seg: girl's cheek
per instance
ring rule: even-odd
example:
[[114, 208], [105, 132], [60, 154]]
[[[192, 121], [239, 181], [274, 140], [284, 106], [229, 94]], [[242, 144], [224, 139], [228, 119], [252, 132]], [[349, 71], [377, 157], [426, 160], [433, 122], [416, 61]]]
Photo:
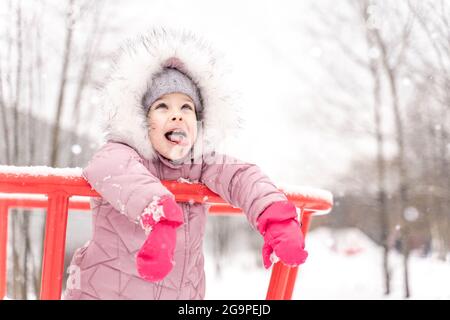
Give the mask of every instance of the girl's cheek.
[[148, 120], [148, 124], [149, 130], [156, 130], [158, 127], [158, 122], [153, 119], [148, 119], [147, 122]]
[[153, 143], [155, 143], [158, 136], [158, 128], [157, 124], [153, 122], [149, 122], [148, 125], [148, 135], [150, 139]]

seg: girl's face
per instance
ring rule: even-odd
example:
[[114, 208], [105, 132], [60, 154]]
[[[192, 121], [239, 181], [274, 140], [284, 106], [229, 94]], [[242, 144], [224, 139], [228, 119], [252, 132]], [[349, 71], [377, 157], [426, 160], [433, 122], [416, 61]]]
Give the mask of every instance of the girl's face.
[[178, 160], [187, 155], [194, 143], [197, 137], [197, 120], [195, 110], [195, 106], [192, 99], [188, 96], [182, 93], [170, 93], [162, 96], [151, 105], [148, 112], [147, 119], [149, 127], [149, 137], [154, 149], [167, 159], [174, 160]]

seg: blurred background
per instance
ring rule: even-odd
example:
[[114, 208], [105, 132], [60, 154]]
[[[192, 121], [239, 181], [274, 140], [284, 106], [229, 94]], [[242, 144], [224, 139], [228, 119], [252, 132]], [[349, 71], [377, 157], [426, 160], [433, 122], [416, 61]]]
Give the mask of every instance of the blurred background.
[[[84, 167], [104, 139], [98, 125], [100, 113], [97, 89], [107, 75], [110, 57], [124, 40], [159, 24], [188, 29], [207, 39], [231, 66], [232, 87], [240, 94], [239, 102], [245, 122], [240, 136], [230, 151], [244, 160], [255, 162], [279, 185], [311, 186], [332, 191], [335, 206], [329, 215], [314, 217], [306, 243], [311, 257], [301, 268], [293, 299], [402, 299], [407, 298], [450, 299], [450, 4], [443, 0], [388, 1], [348, 0], [259, 1], [89, 0], [0, 0], [0, 164], [17, 166]], [[264, 299], [270, 275], [262, 266], [261, 253], [262, 240], [242, 217], [210, 217], [205, 245], [208, 299]], [[15, 299], [35, 299], [39, 295], [43, 234], [45, 213], [41, 210], [13, 210], [10, 216], [8, 258], [8, 297]], [[70, 261], [73, 252], [91, 237], [90, 213], [70, 212], [67, 234], [66, 266]]]

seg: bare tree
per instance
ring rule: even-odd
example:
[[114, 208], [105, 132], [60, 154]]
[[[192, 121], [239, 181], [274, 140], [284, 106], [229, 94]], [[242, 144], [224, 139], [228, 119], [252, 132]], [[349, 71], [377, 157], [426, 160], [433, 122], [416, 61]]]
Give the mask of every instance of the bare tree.
[[[374, 119], [377, 150], [377, 155], [376, 160], [377, 164], [378, 186], [378, 195], [377, 200], [380, 220], [381, 234], [381, 240], [383, 247], [383, 266], [385, 286], [385, 293], [386, 295], [390, 293], [390, 279], [391, 279], [389, 263], [389, 242], [388, 244], [389, 221], [385, 181], [386, 179], [386, 168], [384, 156], [384, 135], [382, 131], [381, 91], [379, 68], [376, 61], [372, 59], [370, 63], [370, 70], [374, 81], [373, 90]], [[367, 35], [367, 41], [371, 43], [370, 35]]]
[[[358, 126], [353, 124], [355, 115], [348, 112], [355, 109], [351, 105], [373, 105], [372, 130], [365, 131], [373, 136], [377, 146], [374, 159], [378, 173], [376, 189], [381, 241], [384, 249], [383, 266], [385, 278], [385, 294], [390, 292], [389, 248], [393, 245], [392, 241], [397, 231], [391, 230], [392, 225], [398, 227], [400, 238], [397, 244], [403, 255], [404, 292], [406, 297], [411, 296], [408, 262], [411, 250], [417, 246], [418, 236], [425, 242], [424, 220], [432, 232], [440, 242], [448, 244], [449, 216], [449, 127], [449, 72], [450, 56], [448, 18], [449, 8], [445, 2], [427, 1], [422, 6], [428, 10], [418, 12], [419, 2], [409, 3], [370, 1], [350, 1], [348, 10], [322, 12], [316, 9], [320, 19], [329, 29], [319, 31], [317, 26], [309, 30], [313, 38], [325, 41], [327, 46], [336, 45], [337, 53], [328, 63], [321, 61], [322, 66], [328, 71], [336, 90], [321, 91], [321, 100], [332, 107], [333, 111], [340, 110], [348, 115], [350, 124], [343, 131], [340, 122], [327, 120], [329, 130], [339, 130], [340, 136], [344, 132], [356, 134]], [[427, 214], [417, 221], [410, 217], [414, 206], [422, 208]], [[395, 146], [396, 158], [387, 162], [384, 148], [388, 145]], [[422, 28], [433, 46], [424, 45], [418, 26]], [[441, 257], [448, 254], [448, 245], [441, 245]], [[379, 24], [373, 26], [372, 15], [378, 15]], [[341, 33], [336, 30], [348, 26], [351, 31]], [[372, 195], [370, 188], [364, 187], [367, 197]], [[337, 57], [343, 54], [345, 61]], [[388, 189], [398, 192], [392, 195]], [[394, 121], [385, 123], [384, 118]], [[347, 34], [351, 34], [351, 43]], [[355, 87], [354, 82], [361, 84]]]
[[412, 2], [408, 0], [408, 6], [415, 16], [425, 43], [420, 49], [428, 54], [418, 54], [417, 59], [420, 63], [415, 62], [415, 68], [420, 76], [415, 80], [425, 90], [421, 90], [427, 98], [426, 102], [427, 110], [427, 131], [432, 146], [430, 164], [431, 172], [427, 172], [424, 178], [432, 192], [428, 192], [428, 198], [430, 203], [432, 218], [430, 222], [434, 234], [434, 238], [438, 244], [437, 248], [440, 260], [445, 260], [450, 247], [450, 239], [449, 235], [450, 225], [450, 199], [449, 195], [450, 187], [450, 174], [448, 169], [450, 164], [449, 138], [450, 130], [449, 122], [450, 88], [450, 44], [448, 40], [450, 36], [450, 25], [449, 21], [450, 7], [446, 1], [424, 1], [422, 7], [418, 7]]
[[[104, 3], [103, 1], [98, 1], [93, 9], [93, 11], [91, 22], [91, 29], [86, 38], [84, 47], [85, 49], [80, 59], [83, 61], [81, 71], [77, 83], [77, 88], [73, 104], [72, 113], [72, 118], [71, 127], [73, 132], [78, 132], [78, 127], [81, 121], [81, 113], [82, 111], [81, 104], [83, 100], [83, 95], [88, 86], [91, 81], [93, 65], [92, 65], [94, 61], [99, 60], [98, 49], [105, 33], [106, 24], [102, 24], [101, 16]], [[72, 146], [78, 142], [76, 140], [79, 135], [72, 135], [69, 140], [68, 145]], [[70, 159], [70, 166], [73, 166], [75, 162], [75, 158]]]
[[[55, 6], [44, 0], [34, 2], [32, 6], [26, 6], [20, 1], [8, 1], [4, 16], [8, 18], [2, 21], [2, 32], [0, 52], [0, 122], [2, 137], [0, 144], [2, 151], [0, 158], [1, 163], [13, 165], [37, 165], [48, 164], [48, 155], [55, 152], [49, 145], [41, 142], [51, 130], [44, 120], [38, 120], [37, 115], [45, 109], [44, 98], [51, 85], [46, 79], [52, 77], [50, 65], [45, 63], [43, 56], [53, 56], [54, 52], [47, 52], [43, 15], [53, 15], [58, 12]], [[66, 92], [57, 91], [59, 110], [58, 120], [55, 124], [58, 144], [56, 147], [57, 153], [67, 153], [68, 145], [61, 145], [61, 141], [70, 141], [77, 132], [69, 134], [61, 125], [64, 105], [70, 105], [79, 110], [83, 100], [82, 97], [87, 87], [92, 87], [94, 79], [91, 75], [96, 62], [104, 58], [98, 50], [102, 39], [102, 33], [106, 32], [105, 19], [100, 19], [102, 5], [96, 2], [77, 0], [68, 0], [69, 13], [65, 12], [68, 25], [66, 37], [64, 53], [61, 60], [63, 68], [59, 89]], [[31, 241], [44, 229], [44, 225], [32, 225], [30, 210], [12, 210], [11, 215], [12, 228], [11, 233], [12, 249], [9, 270], [9, 295], [15, 299], [28, 299], [30, 295], [39, 296], [41, 274], [39, 246]], [[82, 45], [74, 35], [73, 22], [81, 25], [87, 21], [84, 16], [92, 15], [91, 32], [84, 42], [78, 61], [73, 60], [74, 52]], [[72, 69], [79, 74], [76, 94], [68, 96], [69, 72], [70, 64], [78, 66]], [[56, 154], [56, 161], [65, 165], [69, 163], [70, 157], [60, 157]], [[89, 144], [84, 137], [78, 142], [85, 147], [85, 154], [89, 154]], [[81, 159], [75, 159], [70, 165], [79, 165]], [[83, 161], [90, 155], [84, 155]], [[77, 68], [81, 63], [84, 68]], [[79, 114], [75, 120], [80, 121]], [[79, 124], [74, 123], [74, 129]], [[55, 60], [61, 59], [56, 55]]]
[[[327, 75], [318, 81], [320, 88], [314, 87], [315, 96], [314, 103], [319, 103], [330, 108], [321, 108], [321, 119], [310, 117], [315, 121], [311, 128], [339, 136], [344, 141], [354, 141], [362, 137], [371, 137], [375, 143], [372, 158], [356, 154], [354, 144], [348, 149], [355, 154], [351, 172], [347, 172], [331, 188], [347, 190], [348, 194], [341, 196], [347, 208], [342, 213], [348, 215], [339, 225], [349, 224], [364, 228], [365, 232], [375, 229], [379, 231], [377, 239], [383, 247], [384, 293], [389, 294], [392, 289], [390, 282], [394, 269], [389, 268], [389, 252], [393, 249], [401, 251], [403, 260], [404, 296], [411, 297], [409, 262], [412, 249], [427, 252], [430, 241], [437, 246], [440, 258], [444, 260], [448, 257], [450, 241], [450, 160], [449, 128], [450, 82], [450, 7], [446, 1], [435, 0], [400, 2], [369, 0], [350, 0], [337, 6], [316, 4], [314, 25], [304, 27], [320, 53], [316, 59]], [[273, 45], [269, 48], [275, 57], [288, 60], [294, 74], [311, 84], [310, 75], [303, 73], [302, 64], [295, 61], [280, 48]], [[347, 207], [350, 203], [352, 199], [357, 209]], [[297, 121], [300, 117], [293, 114], [292, 118]], [[380, 219], [369, 221], [375, 215]], [[356, 222], [362, 216], [364, 221]]]
[[1, 161], [4, 163], [9, 164], [10, 162], [10, 157], [9, 132], [6, 109], [6, 102], [5, 95], [3, 90], [4, 86], [2, 64], [1, 58], [0, 60], [0, 110], [2, 130], [3, 137], [4, 143], [4, 152], [1, 153], [4, 154], [4, 160]]
[[[393, 116], [397, 149], [398, 204], [398, 217], [401, 221], [400, 242], [403, 258], [404, 291], [406, 297], [412, 296], [409, 281], [409, 257], [419, 230], [412, 231], [414, 218], [409, 216], [414, 204], [419, 206], [424, 193], [416, 186], [421, 186], [423, 181], [428, 181], [429, 187], [425, 194], [431, 201], [431, 211], [438, 219], [431, 219], [430, 227], [437, 224], [440, 231], [442, 242], [447, 244], [441, 250], [442, 255], [447, 255], [449, 242], [448, 233], [449, 229], [448, 220], [449, 204], [448, 200], [449, 184], [447, 147], [448, 143], [448, 95], [448, 83], [449, 51], [448, 40], [449, 35], [447, 20], [449, 10], [442, 1], [438, 10], [435, 2], [430, 6], [435, 10], [418, 11], [419, 4], [409, 2], [409, 6], [388, 4], [388, 8], [391, 16], [384, 21], [384, 26], [378, 26], [366, 29], [371, 41], [379, 56], [379, 72], [383, 75]], [[438, 66], [421, 70], [416, 67], [417, 61], [426, 60], [429, 67], [430, 52], [418, 45], [420, 38], [416, 27], [418, 21], [433, 44], [437, 58]], [[427, 137], [431, 148], [431, 162], [414, 161], [423, 158], [425, 142], [419, 143], [418, 135]], [[354, 2], [364, 20], [368, 22], [371, 5], [368, 1]], [[399, 85], [405, 78], [415, 89], [408, 92], [402, 92]], [[443, 24], [439, 29], [442, 33], [433, 35], [428, 28], [437, 21]], [[413, 183], [416, 172], [424, 172], [419, 183]], [[420, 113], [425, 113], [427, 123], [422, 126]], [[434, 87], [442, 94], [430, 95]], [[441, 101], [431, 102], [433, 96], [440, 97]], [[434, 79], [438, 85], [431, 85], [427, 82]], [[437, 106], [431, 110], [429, 106]], [[444, 58], [442, 52], [448, 55]], [[415, 156], [410, 155], [415, 151]]]
[[[383, 131], [382, 86], [383, 77], [379, 57], [374, 50], [375, 42], [374, 36], [367, 23], [368, 19], [367, 13], [368, 2], [349, 2], [349, 9], [355, 13], [356, 21], [348, 16], [326, 14], [322, 9], [316, 7], [314, 11], [322, 18], [330, 30], [316, 30], [310, 27], [308, 32], [316, 38], [326, 40], [328, 45], [335, 44], [337, 48], [346, 58], [347, 63], [344, 69], [352, 68], [359, 71], [358, 75], [368, 76], [370, 89], [355, 87], [354, 83], [364, 83], [363, 81], [355, 79], [353, 75], [345, 73], [341, 70], [337, 70], [329, 65], [324, 65], [337, 88], [340, 92], [336, 95], [336, 91], [324, 92], [322, 99], [328, 104], [333, 107], [334, 111], [339, 110], [351, 120], [344, 123], [345, 129], [337, 123], [329, 123], [328, 125], [331, 130], [337, 126], [340, 134], [345, 130], [349, 135], [367, 135], [374, 141], [376, 146], [375, 150], [374, 165], [377, 174], [374, 180], [374, 185], [376, 192], [374, 199], [377, 208], [379, 239], [383, 247], [382, 269], [384, 276], [384, 294], [390, 294], [390, 285], [391, 273], [389, 265], [390, 237], [389, 233], [390, 227], [387, 192], [387, 183], [388, 175], [385, 154], [385, 135]], [[363, 28], [354, 28], [354, 32], [360, 31], [360, 38], [366, 49], [370, 54], [358, 51], [343, 38], [335, 36], [336, 25], [353, 25], [357, 24]], [[373, 105], [373, 117], [367, 119], [368, 123], [362, 123], [354, 120], [354, 113], [348, 111], [360, 109], [361, 105]], [[368, 207], [372, 201], [371, 196], [365, 195]], [[353, 185], [361, 189], [361, 182], [354, 181]], [[354, 94], [356, 92], [367, 92], [364, 96]], [[342, 96], [347, 96], [347, 102], [342, 103]], [[370, 192], [366, 185], [366, 192]], [[364, 184], [368, 183], [366, 178]]]
[[51, 152], [50, 165], [53, 167], [57, 166], [59, 146], [59, 136], [61, 117], [62, 117], [65, 100], [68, 70], [72, 53], [72, 40], [74, 31], [75, 17], [74, 12], [75, 0], [69, 0], [66, 13], [65, 28], [66, 33], [65, 38], [64, 53], [63, 55], [61, 72], [59, 84], [58, 94], [55, 117], [53, 122], [54, 126], [53, 133], [52, 132]]
[[[405, 210], [408, 204], [408, 180], [406, 164], [405, 138], [404, 127], [404, 121], [401, 112], [398, 89], [399, 69], [402, 65], [402, 61], [405, 50], [407, 49], [411, 27], [409, 22], [402, 27], [401, 35], [394, 40], [401, 45], [400, 52], [397, 57], [393, 59], [394, 53], [390, 43], [383, 38], [378, 28], [371, 28], [370, 36], [371, 34], [374, 44], [380, 53], [380, 58], [382, 69], [386, 76], [389, 89], [392, 109], [395, 121], [396, 137], [396, 141], [398, 149], [398, 161], [400, 213], [402, 217]], [[405, 296], [410, 297], [409, 272], [408, 261], [410, 252], [409, 245], [409, 226], [408, 221], [403, 221], [402, 228], [402, 248], [404, 259], [404, 276]], [[368, 14], [369, 4], [368, 0], [363, 2], [358, 2], [361, 11], [365, 22], [369, 19]]]

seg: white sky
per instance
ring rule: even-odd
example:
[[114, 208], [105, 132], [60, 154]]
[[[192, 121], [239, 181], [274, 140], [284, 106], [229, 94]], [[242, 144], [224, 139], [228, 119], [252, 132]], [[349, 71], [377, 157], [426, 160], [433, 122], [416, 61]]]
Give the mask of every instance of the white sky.
[[[193, 30], [206, 38], [219, 50], [223, 53], [235, 72], [233, 85], [241, 92], [245, 124], [243, 135], [236, 146], [236, 153], [246, 160], [255, 162], [277, 182], [282, 183], [322, 186], [332, 182], [333, 175], [344, 172], [352, 155], [340, 147], [342, 142], [324, 134], [310, 126], [304, 127], [311, 119], [325, 116], [311, 98], [316, 92], [312, 92], [312, 81], [320, 81], [316, 75], [315, 50], [304, 27], [311, 19], [310, 1], [285, 1], [282, 5], [275, 1], [228, 1], [214, 2], [201, 0], [189, 1], [166, 1], [118, 0], [119, 13], [114, 17], [124, 28], [123, 40], [130, 35], [141, 32], [151, 25], [160, 23], [177, 25]], [[302, 114], [309, 114], [308, 119], [302, 119]], [[119, 35], [113, 40], [120, 43]], [[298, 120], [292, 118], [293, 114], [297, 114]]]
[[[217, 1], [197, 0], [189, 1], [161, 0], [155, 1], [133, 0], [106, 1], [105, 14], [109, 23], [118, 29], [106, 36], [102, 50], [111, 53], [127, 38], [144, 31], [150, 26], [161, 23], [191, 29], [211, 42], [225, 57], [234, 70], [233, 85], [242, 93], [243, 116], [246, 122], [238, 143], [233, 146], [235, 154], [243, 159], [256, 163], [276, 182], [282, 184], [308, 185], [327, 188], [332, 185], [336, 175], [342, 174], [347, 170], [351, 160], [362, 151], [366, 153], [373, 150], [372, 142], [365, 138], [342, 136], [327, 128], [328, 123], [340, 118], [344, 119], [341, 109], [331, 110], [320, 101], [320, 96], [325, 92], [332, 94], [336, 89], [327, 77], [322, 62], [333, 60], [335, 53], [330, 48], [321, 47], [321, 43], [310, 34], [306, 26], [322, 27], [322, 21], [311, 8], [312, 0], [279, 2], [250, 0], [246, 1]], [[63, 30], [60, 19], [54, 18], [45, 22], [45, 34], [50, 38], [48, 45], [55, 52], [61, 51]], [[55, 86], [48, 85], [51, 90], [46, 95], [46, 109], [41, 113], [47, 118], [53, 118], [56, 103]], [[334, 15], [338, 9], [328, 0], [315, 3], [326, 12]], [[59, 76], [58, 65], [51, 62], [51, 57], [46, 58], [47, 63]], [[95, 117], [95, 113], [90, 110], [85, 113], [86, 120]], [[90, 134], [100, 138], [101, 134], [92, 128]], [[54, 81], [50, 75], [46, 75], [48, 82]], [[63, 8], [58, 0], [57, 6]]]

